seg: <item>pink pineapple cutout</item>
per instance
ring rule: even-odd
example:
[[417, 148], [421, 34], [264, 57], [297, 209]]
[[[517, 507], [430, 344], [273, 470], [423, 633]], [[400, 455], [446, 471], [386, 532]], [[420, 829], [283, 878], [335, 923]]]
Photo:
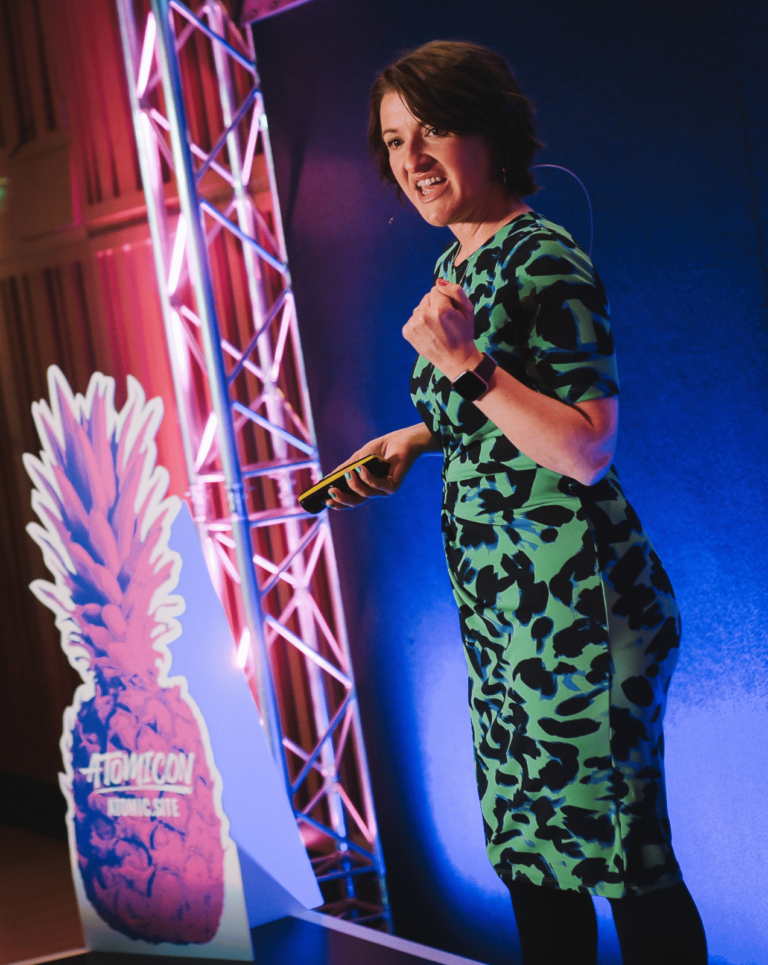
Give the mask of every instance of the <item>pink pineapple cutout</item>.
[[61, 370], [49, 368], [50, 408], [44, 400], [32, 406], [42, 448], [39, 459], [27, 453], [24, 464], [34, 484], [31, 503], [42, 524], [31, 523], [27, 530], [40, 547], [56, 583], [38, 580], [30, 588], [55, 613], [65, 653], [84, 681], [65, 715], [61, 747], [65, 772], [59, 780], [68, 802], [68, 819], [86, 895], [104, 922], [128, 937], [154, 943], [207, 943], [216, 935], [222, 913], [224, 885], [220, 778], [214, 766], [204, 722], [181, 677], [168, 680], [171, 658], [167, 645], [182, 632], [177, 618], [185, 607], [182, 597], [173, 595], [182, 561], [168, 546], [170, 526], [181, 504], [177, 497], [165, 498], [170, 475], [156, 461], [154, 437], [162, 417], [162, 400], [147, 401], [139, 382], [128, 377], [128, 400], [119, 414], [114, 407], [114, 380], [96, 372], [85, 396], [74, 396]]

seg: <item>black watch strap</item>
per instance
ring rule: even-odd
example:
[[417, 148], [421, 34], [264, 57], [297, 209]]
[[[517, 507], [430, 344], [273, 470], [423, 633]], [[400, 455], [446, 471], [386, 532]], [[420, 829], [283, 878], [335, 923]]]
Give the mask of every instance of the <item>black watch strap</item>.
[[460, 375], [452, 383], [452, 387], [464, 400], [473, 402], [478, 401], [488, 391], [490, 381], [497, 364], [487, 353], [483, 353], [482, 359], [474, 369], [466, 371]]

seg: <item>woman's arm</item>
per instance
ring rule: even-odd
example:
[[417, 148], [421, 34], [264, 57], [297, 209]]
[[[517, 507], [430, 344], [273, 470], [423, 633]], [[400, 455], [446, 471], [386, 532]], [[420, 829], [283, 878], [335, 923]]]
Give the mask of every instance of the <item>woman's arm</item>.
[[334, 489], [329, 490], [331, 497], [326, 503], [329, 508], [340, 509], [352, 508], [373, 497], [390, 495], [397, 490], [416, 459], [426, 451], [439, 451], [439, 441], [433, 436], [423, 422], [391, 432], [369, 442], [350, 456], [344, 465], [370, 454], [378, 455], [389, 463], [389, 472], [385, 478], [377, 478], [364, 467], [350, 474], [347, 483], [353, 491], [349, 493]]
[[[610, 465], [615, 447], [618, 421], [618, 404], [615, 397], [592, 400], [570, 405], [532, 390], [498, 367], [492, 376], [486, 396], [474, 403], [518, 449], [538, 464], [590, 486], [600, 480]], [[474, 342], [474, 311], [471, 303], [461, 287], [439, 279], [437, 284], [424, 298], [403, 329], [404, 337], [445, 376], [453, 381], [463, 372], [474, 368], [482, 357]]]
[[[616, 443], [618, 424], [618, 401], [616, 397], [596, 399], [570, 405], [530, 389], [501, 368], [496, 368], [490, 380], [488, 393], [475, 404], [504, 434], [518, 449], [538, 464], [589, 486], [599, 481], [611, 465]], [[456, 372], [452, 379], [479, 363], [481, 356], [479, 352], [474, 362]]]

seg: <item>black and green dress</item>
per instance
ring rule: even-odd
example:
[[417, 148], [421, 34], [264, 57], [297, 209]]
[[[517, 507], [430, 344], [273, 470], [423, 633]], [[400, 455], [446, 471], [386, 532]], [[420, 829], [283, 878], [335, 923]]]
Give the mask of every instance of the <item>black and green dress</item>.
[[[449, 572], [459, 611], [469, 673], [469, 696], [477, 776], [488, 854], [498, 874], [507, 879], [521, 875], [533, 882], [613, 898], [639, 894], [677, 883], [682, 877], [672, 849], [665, 797], [662, 724], [666, 695], [678, 651], [680, 622], [671, 584], [635, 512], [626, 501], [614, 469], [591, 487], [538, 465], [520, 451], [478, 409], [452, 391], [450, 381], [420, 356], [413, 371], [411, 389], [416, 408], [444, 449], [443, 535]], [[605, 290], [590, 261], [565, 230], [530, 212], [502, 227], [457, 273], [453, 263], [457, 241], [439, 259], [435, 276], [460, 282], [475, 307], [475, 344], [523, 384], [570, 405], [619, 393]]]

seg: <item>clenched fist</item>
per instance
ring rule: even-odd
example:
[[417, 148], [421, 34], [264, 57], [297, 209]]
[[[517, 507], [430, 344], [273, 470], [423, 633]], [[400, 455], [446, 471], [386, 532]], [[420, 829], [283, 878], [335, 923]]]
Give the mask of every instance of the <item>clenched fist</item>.
[[474, 342], [474, 310], [471, 302], [460, 285], [438, 279], [436, 284], [424, 297], [403, 328], [403, 336], [416, 350], [452, 381], [463, 372], [476, 366], [482, 357]]

